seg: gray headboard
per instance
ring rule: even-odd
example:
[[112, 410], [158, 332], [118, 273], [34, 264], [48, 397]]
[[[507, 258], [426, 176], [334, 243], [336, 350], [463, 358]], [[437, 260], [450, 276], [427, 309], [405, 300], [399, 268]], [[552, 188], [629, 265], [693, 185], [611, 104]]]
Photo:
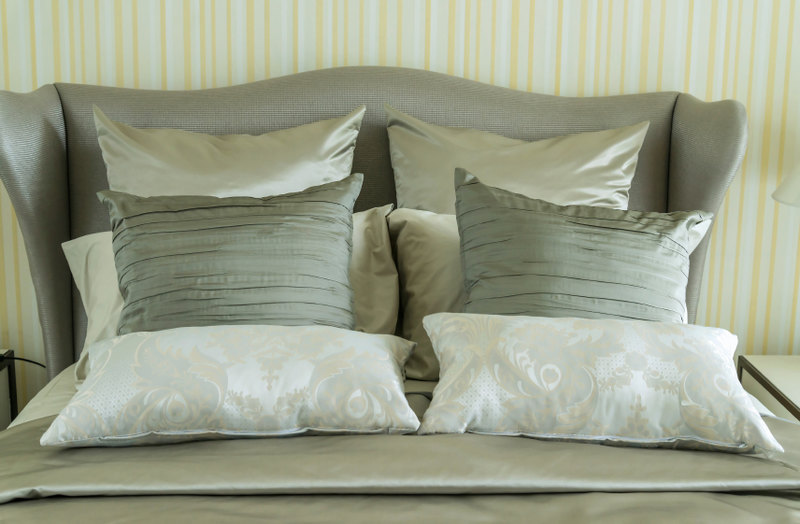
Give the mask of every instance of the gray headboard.
[[[362, 209], [395, 201], [383, 103], [429, 122], [449, 126], [467, 126], [527, 140], [623, 126], [649, 119], [651, 123], [640, 157], [629, 201], [632, 209], [663, 211], [699, 209], [715, 212], [742, 159], [746, 143], [746, 116], [743, 106], [734, 100], [706, 103], [686, 94], [667, 92], [596, 98], [566, 98], [515, 91], [427, 71], [381, 67], [351, 67], [308, 72], [232, 87], [185, 92], [137, 90], [69, 84], [46, 85], [28, 95], [0, 91], [0, 175], [14, 205], [25, 240], [43, 331], [48, 368], [51, 377], [75, 360], [85, 335], [85, 316], [59, 243], [85, 234], [108, 229], [107, 214], [94, 195], [107, 187], [105, 169], [96, 137], [91, 108], [95, 103], [114, 119], [137, 127], [173, 127], [214, 134], [260, 133], [342, 115], [362, 104], [368, 106], [355, 152], [354, 171], [365, 173], [365, 185], [356, 207]], [[707, 243], [702, 243], [693, 256], [687, 297], [690, 319], [694, 319]]]

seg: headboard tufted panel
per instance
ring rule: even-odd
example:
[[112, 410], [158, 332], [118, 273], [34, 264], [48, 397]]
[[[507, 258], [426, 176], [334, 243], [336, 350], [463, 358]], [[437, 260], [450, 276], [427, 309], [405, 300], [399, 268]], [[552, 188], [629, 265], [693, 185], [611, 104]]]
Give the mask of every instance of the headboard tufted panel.
[[[214, 134], [241, 133], [255, 134], [343, 115], [363, 103], [367, 110], [357, 144], [353, 169], [366, 175], [357, 210], [395, 201], [383, 103], [429, 122], [442, 125], [472, 127], [527, 140], [623, 126], [649, 119], [651, 123], [640, 157], [631, 193], [631, 208], [661, 211], [698, 207], [715, 212], [742, 159], [747, 130], [741, 105], [732, 101], [710, 104], [673, 92], [594, 98], [571, 98], [525, 93], [421, 70], [381, 67], [351, 67], [313, 71], [238, 86], [196, 91], [150, 91], [68, 84], [45, 87], [26, 96], [0, 92], [0, 145], [42, 136], [38, 129], [30, 132], [8, 125], [5, 119], [42, 118], [41, 114], [63, 113], [63, 131], [47, 138], [52, 158], [49, 165], [60, 163], [68, 181], [63, 202], [37, 202], [40, 209], [20, 217], [29, 251], [62, 259], [51, 268], [32, 258], [31, 267], [39, 299], [40, 315], [46, 326], [46, 351], [51, 376], [74, 360], [81, 348], [85, 330], [85, 317], [77, 292], [64, 294], [70, 283], [58, 242], [108, 228], [106, 212], [94, 195], [106, 186], [105, 169], [97, 142], [91, 108], [95, 103], [113, 119], [138, 127], [173, 127]], [[47, 175], [18, 161], [18, 143], [0, 152], [0, 174], [16, 207], [28, 187], [47, 183]], [[705, 249], [694, 259], [686, 301], [693, 320]], [[60, 224], [60, 233], [41, 236], [47, 222]], [[39, 107], [29, 101], [47, 92], [48, 108]], [[51, 286], [61, 291], [42, 293]], [[21, 110], [26, 116], [13, 116]]]

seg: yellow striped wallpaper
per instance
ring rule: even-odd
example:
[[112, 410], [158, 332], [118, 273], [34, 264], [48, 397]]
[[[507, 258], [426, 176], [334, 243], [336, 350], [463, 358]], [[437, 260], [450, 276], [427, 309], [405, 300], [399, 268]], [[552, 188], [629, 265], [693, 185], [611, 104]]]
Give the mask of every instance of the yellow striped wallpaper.
[[[742, 170], [727, 196], [713, 232], [698, 322], [730, 329], [738, 335], [746, 352], [785, 354], [800, 351], [800, 295], [800, 210], [777, 205], [769, 196], [782, 177], [800, 169], [800, 17], [795, 0], [260, 0], [0, 0], [0, 89], [28, 91], [46, 83], [59, 81], [159, 89], [194, 89], [235, 84], [312, 69], [361, 64], [395, 65], [428, 69], [517, 89], [571, 96], [589, 96], [664, 90], [687, 91], [702, 99], [736, 98], [746, 105], [750, 121], [749, 149]], [[42, 344], [24, 248], [7, 194], [0, 194], [0, 346], [12, 346], [25, 356], [43, 361]], [[44, 374], [31, 366], [20, 367], [20, 400], [26, 401], [44, 384]]]

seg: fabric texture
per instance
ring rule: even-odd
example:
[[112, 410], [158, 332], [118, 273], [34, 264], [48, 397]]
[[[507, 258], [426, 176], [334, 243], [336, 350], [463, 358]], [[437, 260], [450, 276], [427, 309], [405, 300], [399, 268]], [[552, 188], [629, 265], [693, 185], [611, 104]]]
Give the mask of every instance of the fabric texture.
[[[394, 334], [397, 321], [399, 297], [398, 276], [392, 255], [386, 218], [393, 205], [389, 205], [353, 214], [353, 252], [350, 264], [349, 279], [353, 289], [355, 330], [377, 334]], [[111, 232], [102, 232], [88, 235], [66, 242], [62, 246], [88, 317], [87, 333], [84, 348], [100, 340], [116, 336], [123, 301], [118, 285], [118, 278], [115, 266]]]
[[112, 121], [99, 108], [93, 107], [98, 139], [107, 168], [109, 189], [141, 196], [176, 195], [249, 196], [259, 197], [301, 191], [307, 188], [343, 179], [351, 173], [356, 140], [366, 108], [362, 106], [344, 117], [326, 120], [254, 136], [245, 134], [217, 136], [174, 129], [140, 129]]
[[464, 312], [509, 315], [598, 318], [623, 318], [659, 321], [688, 322], [688, 315], [685, 298], [691, 253], [710, 228], [712, 215], [701, 211], [665, 213], [614, 210], [590, 206], [561, 206], [485, 185], [466, 171], [458, 169], [456, 173], [457, 214], [466, 297]]
[[738, 337], [722, 329], [680, 324], [622, 320], [561, 319], [442, 313], [426, 317], [424, 323], [440, 362], [442, 375], [420, 429], [420, 434], [472, 432], [507, 435], [522, 435], [546, 439], [566, 439], [650, 447], [656, 446], [739, 452], [783, 452], [738, 382], [733, 360]]
[[111, 191], [100, 192], [99, 197], [109, 208], [119, 286], [124, 302], [118, 327], [118, 334], [191, 326], [230, 324], [328, 325], [348, 329], [353, 329], [352, 294], [349, 279], [352, 232], [352, 207], [361, 187], [363, 176], [355, 173], [344, 180], [307, 189], [303, 192], [264, 198], [188, 196], [142, 197]]
[[649, 126], [649, 121], [622, 128], [563, 136], [530, 142], [468, 128], [451, 128], [426, 123], [387, 106], [391, 161], [394, 169], [398, 206], [453, 214], [455, 197], [452, 191], [452, 172], [458, 167], [467, 169], [481, 177], [486, 183], [515, 192], [561, 204], [582, 204], [627, 209], [630, 187], [635, 172], [639, 154]]
[[72, 447], [106, 445], [110, 446], [164, 443], [208, 438], [274, 436], [311, 432], [406, 433], [415, 431], [420, 423], [404, 397], [401, 369], [414, 344], [390, 335], [372, 335], [322, 326], [289, 327], [281, 326], [212, 326], [130, 334], [100, 342], [88, 348], [91, 372], [74, 397], [41, 438], [41, 444]]
[[458, 228], [455, 216], [405, 208], [399, 208], [388, 215], [388, 223], [396, 254], [397, 268], [400, 278], [400, 300], [403, 309], [401, 333], [404, 338], [414, 341], [417, 345], [406, 365], [406, 373], [409, 379], [426, 380], [437, 380], [439, 376], [439, 365], [422, 323], [424, 317], [429, 314], [441, 312], [462, 312], [465, 300], [464, 281], [461, 267]]

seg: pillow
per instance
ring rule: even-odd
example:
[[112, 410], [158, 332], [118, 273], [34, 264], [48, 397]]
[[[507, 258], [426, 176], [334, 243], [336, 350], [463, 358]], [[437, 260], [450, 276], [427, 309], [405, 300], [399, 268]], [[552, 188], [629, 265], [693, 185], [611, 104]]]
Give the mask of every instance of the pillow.
[[420, 428], [420, 434], [470, 432], [639, 446], [721, 450], [734, 452], [783, 451], [740, 386], [732, 360], [738, 338], [725, 330], [684, 324], [618, 320], [560, 319], [441, 313], [429, 316], [423, 321], [441, 365], [441, 378]]
[[423, 318], [428, 314], [442, 312], [462, 312], [465, 296], [461, 266], [458, 230], [455, 216], [405, 208], [401, 208], [390, 213], [387, 219], [389, 229], [395, 248], [397, 267], [400, 279], [400, 301], [403, 306], [401, 333], [404, 338], [416, 342], [417, 346], [406, 364], [406, 373], [409, 379], [424, 380], [437, 380], [439, 376], [439, 365], [422, 323]]
[[378, 334], [395, 334], [397, 325], [399, 302], [399, 285], [397, 269], [394, 261], [386, 218], [393, 208], [393, 203], [353, 214], [353, 227], [352, 252], [349, 276], [354, 299], [355, 330]]
[[102, 191], [97, 195], [109, 210], [113, 238], [112, 242], [120, 290], [124, 301], [117, 333], [163, 330], [176, 327], [227, 324], [327, 325], [347, 329], [353, 329], [352, 294], [348, 274], [351, 255], [352, 209], [364, 176], [355, 173], [344, 180], [307, 189], [303, 192], [262, 198], [241, 197], [177, 196], [143, 197], [112, 191]]
[[152, 333], [135, 333], [98, 342], [87, 349], [91, 372], [82, 386], [40, 439], [43, 446], [118, 446], [162, 443], [211, 438], [282, 436], [304, 433], [406, 433], [415, 431], [420, 423], [404, 397], [401, 369], [414, 344], [391, 335], [372, 335], [321, 326], [293, 327], [271, 326], [215, 326], [175, 329]]
[[713, 215], [701, 211], [666, 213], [615, 210], [588, 206], [561, 206], [485, 185], [466, 171], [459, 169], [456, 173], [457, 214], [466, 297], [464, 312], [509, 315], [598, 318], [623, 318], [671, 322], [687, 322], [688, 316], [685, 299], [690, 263], [689, 257], [711, 225]]
[[346, 116], [258, 135], [231, 135], [215, 136], [174, 129], [140, 129], [112, 121], [94, 106], [94, 116], [100, 148], [107, 167], [109, 189], [143, 196], [174, 195], [253, 196], [258, 197], [300, 191], [309, 187], [343, 179], [351, 173], [355, 144], [365, 110], [364, 105]]
[[[353, 214], [353, 251], [349, 269], [349, 276], [354, 298], [353, 310], [356, 330], [371, 333], [394, 334], [397, 321], [399, 296], [397, 271], [392, 256], [385, 217], [393, 207], [389, 204], [384, 206]], [[115, 336], [123, 303], [119, 290], [112, 246], [111, 231], [86, 235], [61, 244], [87, 314], [87, 329], [84, 348], [97, 341]]]
[[455, 167], [462, 167], [475, 173], [488, 183], [512, 191], [561, 204], [582, 204], [627, 209], [628, 193], [636, 168], [639, 153], [649, 126], [649, 121], [622, 128], [557, 137], [533, 142], [513, 139], [473, 129], [444, 127], [429, 124], [386, 106], [390, 150], [399, 207], [408, 207], [440, 213], [454, 214], [453, 174]]

